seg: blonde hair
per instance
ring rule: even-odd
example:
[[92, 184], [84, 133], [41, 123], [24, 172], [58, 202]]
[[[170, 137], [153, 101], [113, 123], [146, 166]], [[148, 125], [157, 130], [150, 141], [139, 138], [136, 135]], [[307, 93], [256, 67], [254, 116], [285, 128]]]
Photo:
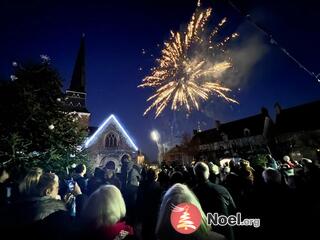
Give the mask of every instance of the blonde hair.
[[191, 190], [187, 186], [183, 184], [177, 183], [170, 188], [166, 193], [163, 198], [160, 208], [156, 228], [156, 234], [159, 239], [168, 239], [166, 240], [175, 239], [182, 239], [185, 237], [181, 234], [180, 234], [174, 230], [170, 222], [170, 218], [172, 209], [172, 206], [175, 206], [181, 203], [190, 203], [196, 206], [200, 212], [202, 218], [200, 227], [197, 231], [190, 235], [191, 238], [203, 236], [203, 237], [207, 235], [212, 228], [207, 224], [207, 219], [205, 214], [202, 209], [200, 204], [197, 198]]
[[34, 168], [30, 169], [19, 185], [19, 191], [22, 195], [30, 197], [37, 196], [38, 194], [37, 185], [42, 174], [43, 174], [43, 170], [42, 169], [37, 167], [38, 168]]
[[109, 226], [114, 224], [118, 222], [121, 218], [125, 217], [126, 212], [126, 208], [124, 200], [120, 191], [118, 188], [112, 185], [103, 185], [92, 194], [89, 198], [83, 210], [84, 221], [91, 224], [94, 223], [96, 228], [103, 226]]
[[211, 162], [208, 163], [209, 170], [211, 170], [214, 175], [218, 175], [220, 173], [220, 169], [219, 166], [218, 166], [215, 164]]
[[55, 184], [59, 184], [59, 179], [57, 175], [53, 173], [45, 173], [41, 175], [38, 184], [38, 190], [39, 196], [47, 196], [48, 194], [48, 190], [52, 190], [53, 189]]

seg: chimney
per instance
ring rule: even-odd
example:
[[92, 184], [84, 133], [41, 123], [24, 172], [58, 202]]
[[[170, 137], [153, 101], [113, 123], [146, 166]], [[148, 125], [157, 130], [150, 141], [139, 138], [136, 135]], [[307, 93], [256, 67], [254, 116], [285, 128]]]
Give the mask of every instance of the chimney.
[[221, 126], [221, 122], [219, 120], [215, 120], [215, 125], [218, 130], [219, 130]]
[[270, 116], [269, 115], [268, 111], [266, 107], [262, 107], [261, 110], [261, 114], [266, 117], [266, 116]]
[[277, 101], [274, 106], [276, 113], [276, 115], [279, 115], [280, 114], [282, 109], [279, 103]]

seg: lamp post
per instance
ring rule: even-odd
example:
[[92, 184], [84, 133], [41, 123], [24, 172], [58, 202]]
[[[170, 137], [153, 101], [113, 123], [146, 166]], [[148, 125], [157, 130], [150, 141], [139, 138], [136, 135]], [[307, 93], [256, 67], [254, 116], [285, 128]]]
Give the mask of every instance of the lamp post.
[[160, 136], [159, 132], [156, 130], [152, 130], [150, 134], [151, 139], [156, 143], [158, 150], [158, 159], [157, 159], [160, 166], [161, 160], [161, 151]]

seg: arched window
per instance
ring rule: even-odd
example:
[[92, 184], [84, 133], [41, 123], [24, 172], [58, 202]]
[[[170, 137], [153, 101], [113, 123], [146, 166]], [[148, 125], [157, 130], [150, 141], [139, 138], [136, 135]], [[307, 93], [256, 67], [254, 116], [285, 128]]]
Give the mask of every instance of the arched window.
[[108, 148], [117, 147], [118, 145], [118, 143], [116, 135], [114, 133], [110, 133], [106, 136], [105, 145]]

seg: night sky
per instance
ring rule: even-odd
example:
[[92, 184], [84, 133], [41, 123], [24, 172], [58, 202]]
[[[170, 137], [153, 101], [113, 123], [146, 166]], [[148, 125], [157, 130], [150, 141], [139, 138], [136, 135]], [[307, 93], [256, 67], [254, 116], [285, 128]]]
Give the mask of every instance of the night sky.
[[[300, 68], [243, 18], [223, 0], [217, 1], [204, 1], [204, 6], [213, 6], [213, 21], [219, 21], [224, 16], [228, 17], [228, 23], [221, 33], [228, 34], [237, 31], [241, 36], [230, 44], [231, 55], [235, 60], [235, 72], [226, 79], [226, 84], [233, 89], [232, 96], [236, 97], [240, 105], [228, 104], [214, 97], [202, 105], [200, 112], [193, 112], [188, 116], [183, 112], [173, 113], [167, 110], [155, 121], [153, 112], [145, 117], [141, 116], [148, 105], [145, 100], [153, 93], [151, 89], [138, 89], [137, 86], [148, 73], [161, 49], [157, 45], [168, 39], [170, 30], [178, 30], [188, 22], [196, 6], [196, 1], [153, 0], [149, 1], [80, 1], [31, 1], [3, 0], [0, 4], [0, 78], [8, 79], [12, 71], [12, 61], [24, 62], [30, 59], [38, 60], [40, 54], [47, 54], [51, 59], [51, 64], [59, 70], [66, 88], [69, 84], [82, 33], [86, 33], [86, 61], [87, 107], [91, 113], [91, 126], [97, 126], [112, 113], [116, 115], [140, 149], [155, 160], [157, 150], [149, 135], [152, 129], [159, 129], [163, 143], [172, 140], [179, 142], [184, 131], [190, 133], [199, 126], [202, 130], [214, 127], [215, 119], [226, 122], [257, 114], [263, 106], [267, 107], [271, 116], [274, 116], [273, 106], [277, 101], [284, 108], [320, 99], [320, 84]], [[241, 0], [235, 2], [244, 13], [249, 13], [251, 17], [271, 33], [280, 44], [312, 71], [320, 73], [320, 27], [319, 23], [320, 11], [316, 1], [295, 1]]]

